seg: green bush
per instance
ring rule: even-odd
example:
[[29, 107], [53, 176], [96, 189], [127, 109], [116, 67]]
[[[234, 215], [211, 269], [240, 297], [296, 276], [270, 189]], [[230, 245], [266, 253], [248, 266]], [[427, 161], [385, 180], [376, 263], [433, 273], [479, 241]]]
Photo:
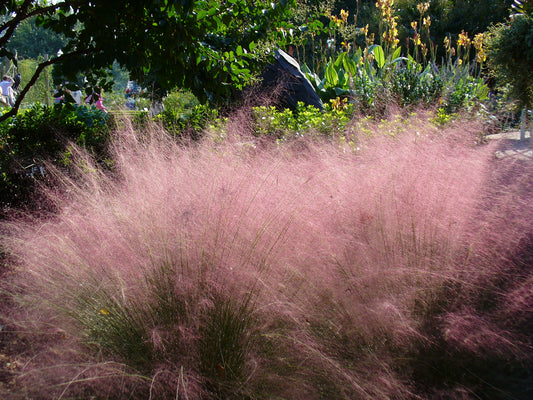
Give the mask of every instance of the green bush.
[[466, 75], [458, 80], [449, 83], [442, 101], [442, 108], [448, 113], [455, 113], [462, 109], [469, 111], [478, 103], [488, 99], [488, 95], [489, 91], [488, 87], [481, 78], [476, 78], [470, 75]]
[[499, 24], [491, 28], [489, 37], [487, 43], [487, 55], [488, 63], [499, 85], [503, 86], [507, 84], [510, 85], [511, 90], [510, 94], [512, 98], [519, 100], [523, 107], [530, 107], [533, 103], [533, 75], [531, 72], [531, 66], [533, 62], [533, 16], [525, 14], [516, 16], [510, 24]]
[[392, 90], [401, 106], [414, 105], [421, 103], [426, 104], [430, 104], [436, 101], [441, 94], [445, 83], [442, 77], [438, 72], [438, 68], [432, 64], [428, 64], [425, 69], [418, 63], [410, 59], [403, 68], [398, 68], [392, 76]]
[[290, 138], [312, 134], [317, 134], [325, 136], [335, 136], [342, 133], [344, 129], [351, 120], [354, 112], [354, 105], [338, 99], [326, 105], [325, 112], [321, 112], [313, 106], [307, 106], [300, 102], [294, 112], [288, 109], [280, 110], [273, 106], [261, 106], [253, 108], [252, 119], [252, 130], [256, 136], [262, 136], [273, 137], [279, 140], [285, 140]]
[[159, 122], [172, 134], [180, 137], [186, 135], [191, 135], [192, 138], [197, 139], [200, 137], [202, 132], [209, 122], [218, 117], [218, 110], [207, 104], [200, 104], [198, 100], [192, 93], [182, 90], [177, 90], [170, 93], [163, 101], [164, 109], [154, 119]]
[[0, 203], [4, 206], [28, 206], [31, 202], [30, 197], [34, 187], [35, 180], [45, 178], [44, 161], [48, 161], [64, 167], [70, 163], [69, 143], [75, 143], [86, 148], [101, 160], [106, 157], [105, 150], [112, 122], [111, 116], [95, 108], [86, 106], [76, 107], [70, 104], [59, 104], [49, 107], [36, 103], [30, 108], [20, 113], [14, 118], [3, 122], [0, 126], [0, 144], [1, 148], [0, 157]]

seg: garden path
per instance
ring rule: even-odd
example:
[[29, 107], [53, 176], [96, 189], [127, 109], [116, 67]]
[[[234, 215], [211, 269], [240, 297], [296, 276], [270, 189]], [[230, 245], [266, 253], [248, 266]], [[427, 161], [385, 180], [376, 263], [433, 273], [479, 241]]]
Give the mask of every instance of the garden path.
[[488, 134], [487, 139], [492, 140], [499, 140], [500, 144], [499, 148], [494, 155], [499, 159], [507, 158], [510, 157], [522, 160], [528, 160], [533, 161], [533, 145], [530, 132], [526, 132], [524, 140], [520, 140], [520, 131], [508, 131], [497, 134], [489, 135]]

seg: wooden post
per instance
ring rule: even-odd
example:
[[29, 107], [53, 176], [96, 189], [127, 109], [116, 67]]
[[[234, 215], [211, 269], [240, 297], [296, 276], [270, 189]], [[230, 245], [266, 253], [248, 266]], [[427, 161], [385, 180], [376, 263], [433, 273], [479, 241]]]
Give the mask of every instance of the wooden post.
[[527, 114], [529, 114], [529, 148], [530, 146], [533, 150], [533, 110], [528, 110]]
[[[45, 94], [44, 103], [48, 108], [50, 105], [50, 88], [49, 77], [47, 68], [45, 68], [43, 72], [44, 72], [45, 78]], [[48, 62], [49, 58], [48, 54], [44, 54], [44, 60]]]
[[525, 107], [522, 109], [520, 121], [520, 139], [521, 141], [525, 140], [525, 136], [527, 120], [527, 108]]

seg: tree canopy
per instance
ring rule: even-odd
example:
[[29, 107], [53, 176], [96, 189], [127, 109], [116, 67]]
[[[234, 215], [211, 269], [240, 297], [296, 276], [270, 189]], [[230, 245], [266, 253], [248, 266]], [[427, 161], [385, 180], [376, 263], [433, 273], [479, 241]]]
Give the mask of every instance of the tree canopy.
[[7, 45], [7, 49], [12, 53], [17, 53], [19, 58], [26, 58], [36, 59], [42, 56], [56, 54], [66, 43], [64, 36], [60, 35], [36, 25], [35, 20], [35, 16], [22, 22], [14, 33], [12, 37]]
[[[64, 36], [68, 40], [59, 53], [40, 64], [36, 72], [37, 77], [47, 65], [55, 65], [56, 74], [74, 82], [80, 73], [92, 80], [99, 76], [116, 61], [130, 72], [132, 79], [143, 81], [149, 79], [164, 91], [177, 86], [190, 89], [200, 99], [220, 100], [228, 97], [234, 88], [240, 88], [250, 80], [254, 71], [260, 69], [258, 45], [277, 34], [276, 28], [282, 24], [295, 0], [256, 1], [252, 0], [137, 0], [126, 2], [119, 0], [94, 1], [86, 0], [69, 0], [52, 2], [35, 0], [9, 0], [0, 7], [4, 20], [0, 27], [0, 56], [14, 57], [7, 45], [16, 31], [26, 20], [35, 17], [38, 26]], [[14, 109], [0, 118], [15, 114], [24, 95], [24, 89], [20, 94]], [[32, 84], [33, 76], [27, 86]]]
[[533, 64], [533, 16], [523, 13], [515, 16], [509, 24], [499, 24], [491, 28], [488, 44], [488, 57], [489, 65], [497, 80], [504, 84], [509, 84], [511, 89], [511, 93], [520, 103], [522, 107], [529, 108], [533, 103], [533, 75], [530, 68]]

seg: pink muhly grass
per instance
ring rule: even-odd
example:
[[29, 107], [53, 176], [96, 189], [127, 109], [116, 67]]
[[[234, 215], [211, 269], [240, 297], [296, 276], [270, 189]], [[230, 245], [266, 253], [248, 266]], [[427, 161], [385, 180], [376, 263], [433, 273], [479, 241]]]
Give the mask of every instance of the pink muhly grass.
[[[8, 247], [18, 260], [14, 284], [26, 293], [28, 316], [41, 314], [39, 323], [65, 332], [78, 361], [123, 365], [123, 397], [182, 398], [267, 397], [302, 398], [417, 398], [417, 386], [410, 381], [414, 367], [405, 360], [414, 359], [436, 343], [435, 331], [442, 332], [450, 346], [460, 346], [460, 333], [484, 316], [458, 292], [468, 295], [487, 283], [491, 274], [472, 274], [479, 262], [496, 259], [487, 248], [495, 244], [509, 250], [508, 237], [487, 234], [491, 226], [504, 225], [506, 215], [489, 209], [487, 201], [511, 196], [503, 186], [499, 195], [487, 192], [494, 149], [490, 146], [475, 146], [469, 131], [477, 127], [455, 125], [442, 132], [418, 121], [415, 128], [391, 137], [376, 126], [374, 136], [359, 140], [359, 150], [330, 141], [302, 139], [279, 146], [255, 142], [240, 132], [224, 140], [178, 145], [157, 128], [138, 133], [124, 127], [113, 143], [115, 166], [112, 174], [103, 173], [89, 158], [79, 155], [77, 180], [56, 172], [60, 189], [49, 193], [57, 208], [56, 215], [29, 223], [13, 222]], [[514, 338], [496, 324], [483, 320], [483, 331], [468, 349], [475, 355], [502, 339]], [[68, 391], [98, 390], [98, 368], [85, 370], [86, 380], [76, 379], [78, 368], [70, 368]], [[30, 361], [27, 368], [39, 376], [46, 376], [46, 371]], [[516, 292], [525, 291], [530, 282], [526, 278]], [[512, 230], [518, 235], [528, 228], [522, 224]], [[469, 303], [460, 312], [453, 302]], [[530, 296], [523, 294], [523, 301], [531, 305]], [[513, 314], [525, 318], [519, 310]]]

